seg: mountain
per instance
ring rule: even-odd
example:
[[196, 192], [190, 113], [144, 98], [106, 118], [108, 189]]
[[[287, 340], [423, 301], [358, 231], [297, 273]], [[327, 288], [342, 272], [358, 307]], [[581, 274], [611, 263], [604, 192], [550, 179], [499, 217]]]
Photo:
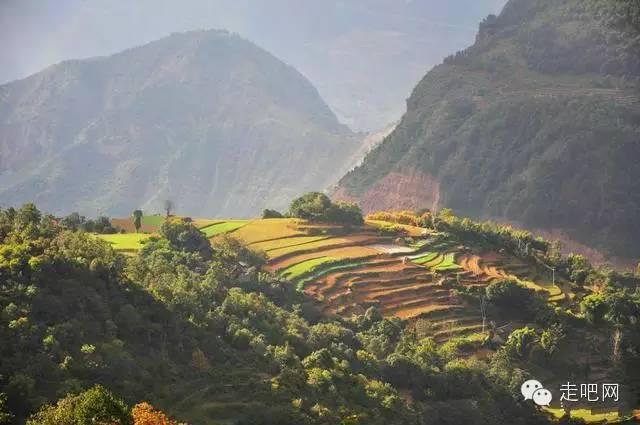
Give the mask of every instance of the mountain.
[[401, 117], [406, 96], [419, 78], [451, 52], [461, 49], [473, 41], [477, 22], [489, 13], [496, 13], [507, 0], [418, 0], [408, 1], [386, 0], [189, 0], [181, 2], [166, 0], [139, 0], [135, 2], [60, 0], [50, 4], [19, 0], [3, 0], [0, 4], [0, 39], [4, 41], [0, 54], [0, 83], [31, 74], [63, 59], [112, 54], [133, 46], [145, 44], [171, 33], [210, 28], [225, 28], [253, 41], [300, 71], [311, 80], [340, 120], [356, 130], [374, 131]]
[[339, 122], [311, 84], [297, 71], [249, 42], [227, 32], [201, 31], [173, 35], [167, 38], [108, 57], [63, 62], [25, 79], [0, 86], [0, 203], [6, 205], [34, 201], [56, 213], [78, 211], [87, 214], [128, 214], [136, 207], [160, 212], [163, 200], [171, 199], [182, 213], [195, 215], [240, 216], [254, 215], [267, 206], [281, 208], [299, 193], [332, 185], [351, 167], [360, 147], [360, 138]]
[[342, 178], [333, 197], [359, 201], [365, 210], [389, 208], [449, 208], [475, 218], [491, 218], [545, 231], [556, 237], [593, 247], [605, 254], [631, 258], [640, 257], [640, 190], [640, 8], [635, 1], [575, 0], [510, 0], [499, 16], [490, 16], [482, 22], [475, 45], [448, 58], [424, 77], [408, 99], [406, 113], [395, 131], [367, 156], [363, 164]]

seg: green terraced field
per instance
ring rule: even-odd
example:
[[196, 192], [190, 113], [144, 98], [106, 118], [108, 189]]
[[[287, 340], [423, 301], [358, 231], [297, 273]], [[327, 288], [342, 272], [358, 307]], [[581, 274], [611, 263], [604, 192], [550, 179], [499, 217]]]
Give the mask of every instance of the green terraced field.
[[422, 265], [423, 265], [432, 261], [441, 254], [434, 252], [428, 252], [416, 258], [413, 258], [412, 261], [417, 264]]
[[320, 257], [313, 259], [307, 260], [289, 267], [285, 269], [281, 272], [281, 276], [290, 279], [295, 279], [308, 273], [312, 271], [319, 266], [326, 263], [336, 261], [337, 259], [333, 257]]
[[150, 238], [150, 235], [146, 234], [126, 233], [128, 234], [111, 234], [107, 235], [101, 234], [95, 236], [109, 243], [115, 251], [133, 252], [142, 249], [146, 240]]
[[250, 222], [247, 220], [231, 220], [229, 221], [225, 221], [207, 226], [200, 229], [208, 238], [222, 234], [231, 232], [241, 228], [248, 224]]
[[340, 272], [344, 272], [353, 269], [361, 267], [368, 263], [367, 261], [357, 261], [352, 263], [340, 264], [334, 266], [328, 267], [322, 267], [311, 275], [306, 277], [302, 280], [298, 282], [299, 286], [304, 286], [304, 285], [320, 278], [329, 274]]
[[455, 261], [456, 253], [452, 253], [442, 254], [438, 252], [427, 252], [420, 256], [412, 258], [413, 263], [424, 266], [437, 271], [453, 271], [458, 270], [461, 268]]
[[[301, 246], [292, 246], [274, 249], [269, 252], [269, 256], [272, 258], [276, 258], [284, 255], [293, 254], [299, 251], [310, 250], [316, 250], [329, 249], [333, 247], [339, 247], [346, 244], [356, 245], [359, 241], [355, 239], [331, 237], [330, 238], [326, 238], [312, 242], [307, 243]], [[363, 246], [361, 249], [366, 250]]]
[[300, 247], [301, 249], [307, 244], [324, 240], [329, 239], [329, 237], [325, 236], [300, 236], [296, 237], [293, 237], [263, 242], [259, 242], [251, 245], [251, 247], [257, 249], [267, 252], [283, 248]]
[[434, 268], [437, 271], [449, 271], [461, 269], [459, 265], [455, 263], [455, 258], [456, 254], [454, 253], [449, 253], [444, 256], [443, 261]]

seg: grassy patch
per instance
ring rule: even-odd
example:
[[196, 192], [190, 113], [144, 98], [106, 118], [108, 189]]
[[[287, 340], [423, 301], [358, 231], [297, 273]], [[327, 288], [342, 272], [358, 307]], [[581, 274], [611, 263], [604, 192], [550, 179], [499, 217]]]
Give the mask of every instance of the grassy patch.
[[165, 221], [165, 217], [160, 215], [151, 215], [147, 216], [143, 216], [142, 219], [142, 225], [145, 226], [154, 227], [159, 229]]
[[551, 285], [542, 285], [526, 280], [520, 280], [521, 284], [535, 291], [543, 291], [547, 293], [550, 301], [554, 301], [555, 302], [563, 300], [565, 297], [560, 287]]
[[129, 233], [127, 234], [121, 234], [97, 235], [95, 236], [107, 242], [117, 251], [134, 252], [139, 250], [143, 247], [145, 242], [150, 238], [150, 235], [144, 234]]
[[[604, 421], [610, 422], [614, 422], [620, 418], [618, 411], [614, 411], [603, 413], [598, 413], [592, 414], [590, 409], [573, 409], [571, 412], [571, 418], [580, 418], [584, 420], [588, 423], [592, 423]], [[549, 412], [559, 419], [565, 414], [564, 410], [560, 408], [545, 408], [545, 410]]]
[[250, 222], [247, 220], [231, 220], [217, 223], [204, 227], [200, 229], [208, 238], [222, 234], [228, 233], [246, 226]]

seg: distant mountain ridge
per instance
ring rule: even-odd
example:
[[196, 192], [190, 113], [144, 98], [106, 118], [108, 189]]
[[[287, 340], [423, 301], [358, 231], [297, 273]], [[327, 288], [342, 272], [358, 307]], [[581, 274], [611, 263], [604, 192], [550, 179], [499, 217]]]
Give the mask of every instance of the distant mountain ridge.
[[305, 191], [327, 187], [348, 170], [360, 147], [360, 139], [339, 122], [311, 84], [297, 71], [246, 40], [223, 31], [200, 31], [179, 34], [108, 57], [63, 62], [25, 79], [0, 86], [0, 204], [7, 205], [33, 201], [54, 212], [80, 211], [86, 214], [127, 214], [136, 207], [159, 212], [164, 199], [171, 199], [184, 214], [218, 216], [245, 216], [258, 214], [265, 207], [283, 208], [289, 200]]
[[45, 4], [8, 0], [0, 3], [0, 39], [4, 42], [0, 54], [0, 83], [37, 72], [50, 64], [69, 58], [82, 58], [116, 53], [132, 46], [144, 44], [163, 37], [167, 34], [205, 28], [225, 28], [250, 40], [297, 69], [311, 81], [341, 121], [358, 131], [376, 131], [391, 122], [397, 121], [403, 113], [406, 96], [419, 78], [452, 51], [459, 50], [472, 42], [477, 22], [489, 13], [498, 11], [507, 0], [419, 0], [409, 1], [387, 0], [193, 0], [186, 2], [164, 2], [160, 7], [157, 0], [138, 0], [134, 2], [88, 2], [84, 0], [60, 0], [64, 3]]
[[637, 2], [622, 0], [615, 2], [600, 0], [510, 0], [499, 16], [490, 16], [481, 24], [476, 43], [471, 47], [448, 58], [424, 77], [407, 101], [407, 111], [397, 129], [355, 169], [340, 181], [334, 197], [359, 201], [366, 210], [389, 208], [449, 208], [472, 217], [496, 219], [546, 231], [596, 248], [607, 254], [637, 259], [640, 255], [640, 223], [637, 219], [640, 206], [640, 119], [640, 8]]

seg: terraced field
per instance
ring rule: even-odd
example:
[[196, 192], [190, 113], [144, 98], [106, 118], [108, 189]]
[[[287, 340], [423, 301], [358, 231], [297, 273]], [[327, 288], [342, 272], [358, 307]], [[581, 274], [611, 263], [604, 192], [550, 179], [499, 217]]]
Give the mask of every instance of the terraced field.
[[[269, 261], [264, 270], [293, 282], [301, 290], [320, 301], [324, 314], [348, 316], [363, 313], [373, 305], [386, 316], [393, 316], [413, 321], [423, 335], [430, 335], [439, 341], [458, 336], [472, 335], [482, 331], [482, 320], [477, 307], [472, 308], [456, 296], [448, 283], [455, 282], [468, 287], [485, 287], [495, 279], [513, 278], [537, 291], [544, 291], [551, 302], [562, 303], [566, 295], [559, 287], [543, 283], [534, 283], [528, 278], [531, 266], [511, 257], [494, 252], [476, 253], [452, 240], [437, 234], [432, 235], [419, 227], [369, 220], [364, 227], [347, 232], [338, 226], [309, 223], [303, 220], [286, 218], [254, 220], [193, 220], [197, 227], [210, 239], [227, 233], [243, 241], [251, 248], [265, 252]], [[122, 241], [110, 241], [119, 247], [134, 250], [141, 248], [141, 240], [132, 240], [136, 235], [121, 235]], [[406, 238], [383, 236], [390, 226], [403, 227]]]
[[[475, 285], [490, 283], [489, 278], [483, 280], [473, 276], [459, 264], [459, 258], [463, 258], [456, 248], [447, 244], [428, 244], [421, 228], [412, 229], [413, 241], [400, 245], [390, 236], [379, 236], [377, 228], [380, 224], [368, 225], [350, 235], [331, 235], [330, 229], [307, 225], [302, 222], [282, 222], [272, 221], [267, 224], [269, 231], [262, 230], [260, 236], [250, 235], [250, 226], [260, 226], [256, 221], [232, 234], [244, 238], [252, 247], [264, 250], [269, 258], [266, 270], [293, 281], [307, 294], [319, 300], [325, 314], [347, 316], [364, 313], [370, 306], [376, 306], [385, 316], [394, 316], [411, 320], [420, 317], [433, 317], [432, 334], [436, 339], [443, 339], [453, 335], [466, 335], [480, 330], [482, 326], [480, 315], [466, 307], [443, 282], [459, 274], [467, 276], [463, 282]], [[313, 237], [307, 233], [313, 228]]]
[[221, 234], [232, 232], [245, 226], [250, 222], [247, 220], [232, 220], [228, 221], [223, 221], [204, 226], [199, 229], [209, 238]]
[[[551, 302], [561, 302], [565, 296], [560, 287], [534, 283], [527, 279], [532, 266], [511, 257], [494, 252], [477, 253], [450, 240], [435, 242], [419, 228], [411, 229], [412, 238], [400, 244], [393, 236], [381, 236], [377, 229], [385, 223], [370, 223], [349, 235], [334, 234], [332, 227], [306, 224], [302, 221], [282, 220], [258, 220], [234, 232], [234, 236], [240, 236], [253, 247], [265, 251], [269, 259], [266, 270], [292, 281], [307, 294], [321, 301], [321, 308], [325, 314], [347, 316], [363, 313], [373, 305], [386, 316], [394, 316], [420, 324], [422, 333], [441, 341], [455, 337], [476, 335], [483, 330], [480, 309], [468, 305], [458, 297], [447, 283], [454, 281], [469, 287], [485, 287], [495, 279], [512, 278], [538, 291], [544, 291]], [[258, 237], [250, 227], [259, 228], [265, 222], [267, 229], [261, 229]]]

